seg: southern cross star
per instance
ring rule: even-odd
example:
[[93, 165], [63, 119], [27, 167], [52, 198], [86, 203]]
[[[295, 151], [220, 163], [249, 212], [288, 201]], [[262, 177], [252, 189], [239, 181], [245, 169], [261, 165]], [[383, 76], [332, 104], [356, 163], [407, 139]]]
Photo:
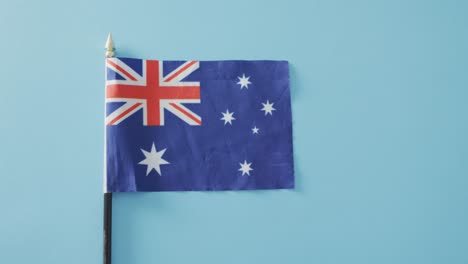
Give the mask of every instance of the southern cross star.
[[250, 76], [246, 77], [244, 73], [242, 76], [243, 77], [236, 77], [240, 80], [236, 83], [242, 86], [239, 88], [243, 89], [244, 87], [248, 89], [248, 85], [252, 83], [249, 80]]
[[247, 163], [246, 159], [245, 161], [244, 159], [244, 163], [239, 163], [241, 167], [240, 167], [239, 171], [243, 172], [242, 173], [242, 176], [246, 174], [250, 176], [250, 171], [252, 170], [254, 170], [250, 167], [252, 163]]
[[166, 150], [167, 149], [164, 149], [158, 152], [155, 147], [154, 141], [150, 152], [148, 152], [142, 149], [141, 150], [145, 156], [145, 159], [139, 162], [138, 164], [147, 166], [147, 169], [146, 176], [148, 176], [150, 172], [154, 169], [161, 177], [161, 172], [160, 165], [170, 164], [170, 163], [162, 158]]
[[259, 134], [259, 127], [258, 129], [255, 125], [255, 127], [251, 129], [253, 134]]
[[226, 125], [228, 123], [232, 125], [232, 120], [233, 120], [237, 119], [233, 117], [234, 112], [229, 112], [229, 110], [226, 110], [226, 113], [222, 113], [223, 117], [220, 119], [225, 121], [224, 125]]
[[266, 102], [267, 103], [262, 103], [263, 107], [263, 108], [260, 110], [265, 111], [265, 115], [269, 114], [272, 115], [272, 111], [274, 111], [277, 109], [273, 108], [273, 106], [274, 103], [270, 103], [268, 99]]

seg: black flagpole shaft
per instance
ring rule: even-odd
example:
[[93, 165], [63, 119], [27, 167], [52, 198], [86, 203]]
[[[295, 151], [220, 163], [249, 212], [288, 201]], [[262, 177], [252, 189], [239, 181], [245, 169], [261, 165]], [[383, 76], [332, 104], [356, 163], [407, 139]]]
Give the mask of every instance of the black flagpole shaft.
[[[111, 264], [112, 234], [112, 192], [104, 192], [104, 217], [103, 229], [104, 233], [103, 244], [103, 264]], [[106, 50], [106, 58], [114, 57], [115, 48], [114, 48], [111, 34], [109, 33], [105, 46]]]
[[104, 193], [104, 244], [103, 263], [106, 264], [111, 264], [111, 252], [112, 230], [112, 193]]

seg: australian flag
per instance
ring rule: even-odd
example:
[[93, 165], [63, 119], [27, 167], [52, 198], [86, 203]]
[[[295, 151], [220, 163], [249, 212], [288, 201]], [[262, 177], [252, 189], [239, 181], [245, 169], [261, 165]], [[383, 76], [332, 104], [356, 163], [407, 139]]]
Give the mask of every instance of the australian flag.
[[108, 192], [238, 190], [294, 188], [291, 106], [288, 61], [163, 61], [126, 58], [107, 58], [106, 63], [106, 126], [104, 190]]

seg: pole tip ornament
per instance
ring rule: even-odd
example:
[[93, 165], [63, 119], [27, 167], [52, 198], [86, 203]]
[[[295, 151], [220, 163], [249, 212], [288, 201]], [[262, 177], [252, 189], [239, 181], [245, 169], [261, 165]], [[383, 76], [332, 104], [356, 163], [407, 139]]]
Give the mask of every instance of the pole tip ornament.
[[106, 51], [106, 57], [108, 58], [113, 57], [115, 56], [114, 51], [115, 51], [114, 44], [113, 42], [111, 33], [109, 33], [107, 39], [105, 47]]

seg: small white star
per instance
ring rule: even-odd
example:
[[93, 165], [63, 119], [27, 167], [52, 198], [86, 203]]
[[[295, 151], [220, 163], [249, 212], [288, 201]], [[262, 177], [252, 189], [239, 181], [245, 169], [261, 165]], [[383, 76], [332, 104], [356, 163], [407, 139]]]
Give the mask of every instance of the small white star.
[[274, 103], [270, 103], [268, 99], [266, 102], [267, 103], [262, 103], [263, 107], [263, 108], [260, 110], [265, 111], [265, 115], [269, 114], [272, 115], [272, 111], [276, 110], [273, 106]]
[[147, 166], [147, 170], [146, 175], [147, 177], [152, 170], [152, 169], [156, 170], [156, 171], [161, 177], [161, 172], [160, 165], [170, 164], [170, 163], [162, 158], [166, 150], [167, 149], [164, 149], [158, 152], [155, 147], [154, 141], [150, 152], [148, 152], [142, 149], [141, 150], [145, 156], [145, 159], [139, 162], [138, 164]]
[[248, 89], [248, 85], [252, 83], [249, 80], [250, 76], [246, 77], [244, 73], [242, 76], [243, 77], [238, 77], [239, 81], [239, 82], [236, 83], [241, 85], [241, 87], [239, 88], [243, 89], [244, 87]]
[[251, 129], [253, 134], [259, 134], [259, 127], [258, 129], [255, 125], [255, 127]]
[[226, 110], [226, 113], [224, 113], [222, 112], [223, 117], [220, 119], [225, 121], [224, 125], [226, 125], [228, 123], [232, 125], [232, 120], [233, 120], [237, 119], [233, 117], [234, 112], [231, 112], [230, 114], [229, 110]]
[[252, 170], [254, 170], [250, 167], [252, 163], [247, 163], [246, 159], [245, 161], [244, 159], [244, 163], [239, 163], [241, 167], [241, 168], [238, 170], [242, 172], [242, 176], [246, 174], [250, 176], [250, 171]]

